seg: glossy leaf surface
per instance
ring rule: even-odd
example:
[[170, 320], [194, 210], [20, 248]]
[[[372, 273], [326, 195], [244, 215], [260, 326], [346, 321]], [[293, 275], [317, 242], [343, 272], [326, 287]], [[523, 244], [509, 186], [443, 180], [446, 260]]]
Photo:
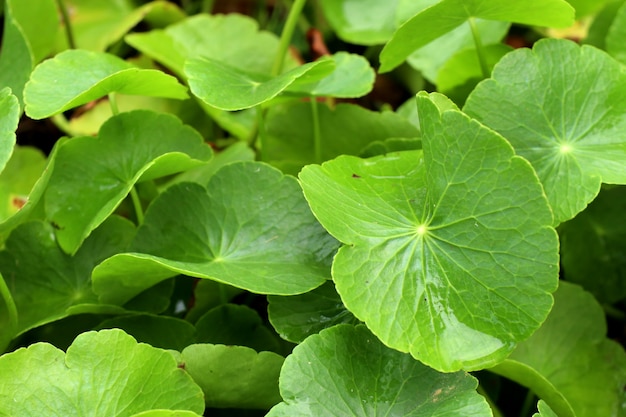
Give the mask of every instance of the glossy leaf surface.
[[338, 292], [348, 309], [368, 326], [385, 344], [401, 351], [410, 352], [414, 357], [438, 370], [479, 369], [498, 363], [510, 353], [517, 342], [526, 338], [537, 328], [549, 312], [552, 302], [550, 294], [557, 285], [558, 245], [556, 233], [550, 226], [551, 214], [540, 185], [529, 164], [513, 154], [513, 150], [503, 138], [456, 110], [440, 112], [428, 97], [420, 93], [418, 103], [422, 131], [423, 151], [404, 152], [367, 160], [351, 157], [340, 157], [321, 166], [306, 166], [299, 175], [305, 194], [315, 215], [329, 232], [344, 244], [334, 259], [332, 271]]
[[64, 168], [53, 170], [45, 194], [45, 209], [47, 218], [57, 225], [56, 236], [62, 248], [69, 253], [75, 252], [81, 243], [90, 232], [109, 216], [126, 196], [136, 182], [168, 175], [201, 165], [212, 157], [211, 149], [196, 131], [184, 125], [176, 117], [142, 110], [120, 114], [110, 119], [102, 126], [98, 137], [82, 137], [63, 142], [57, 151], [55, 164]]
[[541, 180], [554, 213], [555, 225], [569, 219], [582, 210], [599, 192], [601, 183], [626, 183], [626, 171], [622, 168], [626, 155], [626, 119], [622, 116], [626, 110], [626, 76], [620, 64], [603, 52], [588, 46], [580, 47], [572, 42], [564, 40], [542, 40], [531, 49], [521, 49], [507, 55], [495, 68], [492, 78], [480, 84], [467, 100], [464, 111], [501, 134], [512, 144], [518, 154], [531, 162]]
[[577, 286], [566, 282], [561, 282], [559, 290], [555, 294], [555, 303], [553, 309], [541, 328], [526, 341], [520, 344], [508, 359], [493, 369], [497, 373], [502, 375], [530, 388], [548, 404], [556, 414], [562, 417], [574, 416], [579, 417], [589, 417], [601, 415], [620, 415], [623, 405], [623, 388], [626, 381], [626, 354], [620, 344], [606, 338], [606, 324], [602, 308], [592, 296]]
[[201, 390], [184, 371], [178, 368], [175, 359], [167, 352], [138, 342], [120, 330], [105, 330], [98, 332], [90, 332], [79, 335], [68, 349], [66, 354], [48, 343], [38, 343], [0, 357], [0, 413], [8, 415], [40, 415], [44, 409], [47, 416], [130, 416], [143, 411], [155, 409], [184, 409], [202, 414], [204, 407]]
[[331, 275], [328, 266], [337, 244], [316, 221], [307, 205], [295, 180], [264, 164], [252, 162], [244, 162], [226, 165], [212, 177], [206, 189], [197, 184], [185, 183], [172, 186], [159, 196], [147, 210], [144, 223], [139, 229], [131, 249], [134, 253], [121, 254], [107, 260], [95, 269], [93, 280], [101, 299], [120, 305], [140, 291], [166, 278], [181, 273], [191, 276], [211, 279], [257, 293], [293, 295], [306, 292], [321, 285]]
[[565, 0], [528, 0], [524, 2], [511, 2], [507, 0], [492, 0], [488, 2], [480, 0], [444, 0], [424, 10], [403, 24], [394, 34], [391, 40], [387, 43], [380, 56], [381, 65], [380, 72], [387, 72], [398, 66], [413, 52], [454, 29], [469, 20], [477, 18], [488, 20], [496, 20], [540, 26], [559, 27], [569, 27], [574, 21], [574, 10]]
[[207, 407], [226, 408], [266, 409], [279, 402], [278, 379], [280, 370], [285, 358], [271, 352], [262, 352], [258, 353], [248, 347], [204, 344], [196, 344], [188, 347], [182, 351], [181, 359], [185, 369], [202, 389]]
[[[110, 93], [153, 96], [181, 99], [188, 98], [186, 88], [173, 77], [158, 70], [140, 69], [113, 55], [82, 50], [67, 50], [42, 63], [35, 68], [24, 90], [25, 111], [32, 119], [42, 119], [100, 98]], [[90, 64], [89, 69], [85, 68], [86, 61]]]
[[[307, 76], [315, 72], [321, 72], [322, 76], [332, 71], [334, 64], [332, 60], [323, 60], [302, 65], [278, 76], [274, 77], [242, 70], [215, 60], [202, 57], [188, 60], [185, 65], [184, 70], [192, 93], [210, 106], [224, 110], [240, 110], [256, 106], [270, 100], [285, 90], [299, 78]], [[321, 76], [314, 76], [318, 80]]]
[[132, 239], [134, 228], [130, 222], [115, 217], [108, 220], [88, 238], [82, 248], [72, 257], [64, 253], [58, 246], [54, 238], [53, 227], [41, 222], [32, 222], [21, 225], [11, 235], [6, 244], [6, 249], [0, 253], [0, 270], [15, 301], [19, 315], [17, 334], [37, 326], [57, 320], [72, 314], [78, 314], [84, 312], [120, 313], [124, 310], [115, 306], [100, 305], [91, 288], [90, 276], [92, 268], [103, 259], [125, 249]]
[[415, 360], [411, 356], [387, 348], [363, 326], [338, 325], [308, 338], [298, 346], [286, 360], [280, 374], [280, 390], [284, 402], [269, 410], [268, 417], [297, 417], [329, 415], [340, 417], [398, 417], [461, 416], [483, 417], [491, 416], [491, 411], [484, 398], [476, 393], [477, 381], [468, 374], [461, 372], [446, 374], [439, 373]]

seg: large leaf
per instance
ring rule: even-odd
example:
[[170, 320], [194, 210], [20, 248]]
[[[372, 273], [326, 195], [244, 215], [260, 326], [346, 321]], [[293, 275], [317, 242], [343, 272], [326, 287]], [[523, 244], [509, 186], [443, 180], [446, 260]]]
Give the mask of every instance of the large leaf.
[[[119, 40], [150, 13], [163, 9], [167, 10], [167, 14], [171, 20], [177, 20], [184, 17], [184, 13], [172, 3], [161, 1], [153, 1], [138, 7], [134, 6], [137, 2], [130, 0], [93, 1], [89, 0], [62, 0], [68, 10], [76, 48], [103, 52], [108, 47]], [[68, 49], [66, 33], [60, 33], [57, 39], [58, 50]]]
[[488, 2], [481, 0], [444, 0], [424, 10], [406, 22], [398, 29], [382, 51], [380, 56], [381, 66], [379, 72], [387, 72], [398, 66], [413, 52], [456, 28], [469, 20], [478, 18], [488, 20], [496, 20], [540, 26], [559, 27], [569, 27], [574, 21], [574, 10], [565, 0], [527, 0], [523, 2], [513, 2], [506, 0], [492, 0]]
[[568, 280], [579, 284], [596, 296], [599, 301], [611, 304], [626, 298], [626, 253], [624, 249], [624, 243], [626, 239], [626, 225], [623, 220], [626, 209], [626, 187], [616, 187], [601, 191], [598, 197], [582, 212], [573, 219], [563, 224], [559, 230], [561, 238], [561, 260], [564, 276]]
[[105, 258], [125, 249], [133, 238], [134, 229], [131, 223], [118, 217], [112, 217], [93, 233], [73, 258], [61, 251], [54, 239], [53, 227], [41, 222], [32, 222], [21, 225], [11, 235], [6, 244], [6, 249], [0, 253], [0, 270], [13, 296], [19, 315], [16, 335], [37, 326], [60, 319], [69, 315], [87, 312], [117, 313], [124, 312], [120, 307], [100, 305], [91, 288], [90, 275], [94, 266]]
[[284, 402], [270, 410], [268, 417], [297, 417], [331, 415], [338, 417], [415, 417], [454, 416], [483, 417], [491, 416], [491, 411], [484, 398], [476, 393], [477, 380], [463, 372], [442, 374], [416, 361], [408, 355], [389, 349], [373, 336], [364, 326], [338, 325], [308, 338], [298, 346], [286, 360], [280, 375], [280, 389]]
[[419, 130], [402, 117], [392, 112], [374, 112], [352, 104], [339, 104], [333, 109], [318, 103], [319, 145], [319, 156], [321, 160], [316, 160], [314, 126], [315, 120], [310, 103], [292, 103], [274, 106], [269, 109], [263, 139], [263, 149], [262, 156], [264, 160], [275, 164], [285, 171], [291, 173], [297, 173], [305, 164], [322, 162], [343, 154], [358, 155], [369, 143], [394, 137], [419, 138]]
[[495, 68], [491, 79], [480, 84], [469, 97], [464, 109], [469, 114], [500, 133], [509, 140], [518, 154], [530, 161], [540, 178], [553, 210], [555, 225], [569, 219], [582, 210], [599, 192], [601, 183], [626, 183], [626, 172], [623, 168], [626, 157], [626, 91], [626, 76], [621, 65], [605, 53], [590, 46], [580, 47], [571, 41], [548, 39], [536, 43], [532, 50], [520, 49], [505, 56]]
[[34, 0], [26, 2], [21, 0], [6, 0], [5, 9], [4, 31], [2, 37], [2, 47], [0, 55], [0, 88], [10, 87], [21, 103], [22, 99], [22, 92], [34, 65], [41, 61], [52, 49], [54, 36], [59, 26], [59, 21], [55, 0]]
[[121, 114], [110, 119], [102, 126], [98, 137], [81, 137], [62, 142], [58, 147], [55, 164], [63, 168], [52, 171], [44, 197], [46, 217], [55, 224], [57, 238], [62, 248], [72, 254], [89, 233], [110, 215], [129, 192], [136, 182], [173, 174], [203, 164], [212, 157], [211, 147], [203, 143], [202, 137], [193, 129], [183, 125], [176, 117], [141, 110]]
[[279, 374], [284, 358], [272, 352], [262, 352], [258, 353], [248, 347], [203, 344], [198, 344], [187, 347], [182, 351], [181, 360], [185, 369], [203, 390], [207, 407], [220, 408], [257, 408], [266, 409], [279, 402], [278, 381]]
[[626, 354], [620, 344], [606, 338], [606, 325], [603, 310], [591, 295], [575, 285], [562, 281], [559, 289], [555, 294], [555, 303], [553, 309], [542, 327], [526, 341], [520, 344], [508, 359], [491, 370], [530, 388], [545, 401], [559, 417], [586, 417], [623, 415], [623, 388], [626, 383]]
[[138, 342], [120, 330], [106, 330], [98, 332], [90, 332], [79, 335], [68, 349], [66, 354], [48, 343], [38, 343], [0, 357], [0, 414], [13, 416], [42, 415], [63, 417], [72, 416], [131, 416], [142, 411], [157, 409], [187, 410], [202, 414], [204, 407], [201, 390], [184, 371], [178, 368], [176, 361], [168, 352]]
[[438, 370], [479, 369], [498, 363], [512, 351], [516, 343], [528, 337], [546, 317], [552, 304], [551, 292], [556, 288], [558, 272], [557, 234], [550, 226], [551, 214], [540, 185], [530, 165], [523, 159], [514, 155], [513, 150], [503, 138], [456, 110], [440, 111], [423, 93], [417, 97], [422, 129], [423, 151], [411, 151], [365, 160], [353, 157], [340, 157], [321, 166], [306, 166], [300, 176], [305, 195], [315, 215], [329, 232], [345, 244], [335, 256], [332, 271], [338, 292], [348, 309], [361, 320], [388, 346], [406, 352]]
[[[45, 61], [36, 67], [24, 89], [25, 112], [33, 119], [42, 119], [100, 98], [110, 93], [152, 96], [180, 99], [188, 98], [186, 88], [173, 77], [158, 70], [136, 68], [131, 64], [113, 55], [82, 50], [68, 50], [57, 55], [53, 58]], [[88, 69], [84, 66], [86, 62], [90, 63]]]
[[304, 294], [292, 296], [268, 296], [269, 305], [268, 309], [269, 319], [271, 323], [283, 339], [296, 343], [300, 343], [310, 335], [318, 333], [322, 330], [341, 323], [358, 324], [359, 322], [345, 307], [336, 291], [332, 282], [328, 282], [317, 288]]
[[224, 110], [240, 110], [256, 106], [272, 99], [282, 92], [295, 82], [298, 78], [310, 76], [313, 72], [322, 74], [313, 76], [313, 80], [317, 81], [320, 77], [329, 73], [334, 69], [334, 61], [326, 59], [302, 65], [275, 77], [243, 70], [216, 60], [202, 57], [188, 60], [185, 65], [184, 71], [189, 83], [191, 92], [210, 106]]
[[131, 250], [136, 253], [120, 254], [105, 261], [95, 269], [93, 278], [96, 291], [104, 301], [121, 304], [142, 290], [166, 278], [181, 273], [192, 276], [211, 279], [257, 293], [289, 295], [303, 293], [319, 286], [330, 276], [329, 263], [337, 244], [321, 227], [312, 215], [295, 180], [264, 164], [253, 162], [242, 162], [228, 165], [220, 169], [210, 180], [207, 190], [195, 183], [183, 183], [172, 186], [159, 196], [147, 210], [144, 223], [139, 229]]
[[15, 132], [17, 128], [20, 114], [20, 108], [18, 100], [11, 92], [9, 88], [0, 89], [0, 174], [3, 171], [13, 152], [16, 141], [16, 137]]

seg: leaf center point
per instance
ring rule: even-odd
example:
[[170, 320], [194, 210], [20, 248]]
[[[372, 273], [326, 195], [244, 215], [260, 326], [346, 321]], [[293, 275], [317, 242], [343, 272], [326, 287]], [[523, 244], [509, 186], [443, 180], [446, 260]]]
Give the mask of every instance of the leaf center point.
[[418, 236], [423, 236], [427, 234], [428, 230], [427, 225], [423, 224], [421, 224], [417, 227], [416, 231]]

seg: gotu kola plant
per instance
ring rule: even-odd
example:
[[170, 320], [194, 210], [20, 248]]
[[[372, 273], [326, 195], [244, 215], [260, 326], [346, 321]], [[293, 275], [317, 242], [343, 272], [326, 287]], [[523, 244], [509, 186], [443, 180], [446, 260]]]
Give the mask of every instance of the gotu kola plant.
[[[293, 1], [277, 36], [270, 31], [279, 19], [232, 14], [210, 14], [211, 2], [106, 2], [37, 0], [37, 12], [16, 0], [5, 1], [1, 61], [0, 196], [0, 274], [0, 415], [125, 416], [259, 415], [278, 416], [529, 416], [623, 416], [626, 357], [622, 346], [607, 337], [606, 313], [623, 326], [624, 272], [623, 218], [626, 150], [626, 80], [618, 38], [624, 27], [624, 2], [544, 0], [519, 4], [499, 0], [399, 2], [372, 0]], [[340, 48], [351, 44], [381, 48], [379, 75], [409, 62], [394, 73], [410, 86], [427, 86], [396, 111], [367, 109], [351, 102], [372, 92], [376, 75], [368, 58]], [[15, 140], [21, 112], [31, 119], [49, 119], [65, 134], [46, 155]], [[286, 52], [293, 37], [312, 23], [324, 30], [333, 53], [308, 63]], [[545, 37], [531, 47], [513, 50], [502, 42], [512, 23]], [[587, 22], [590, 46], [552, 37], [577, 19]], [[106, 35], [96, 36], [94, 28], [107, 28]], [[527, 400], [514, 403], [521, 390]]]

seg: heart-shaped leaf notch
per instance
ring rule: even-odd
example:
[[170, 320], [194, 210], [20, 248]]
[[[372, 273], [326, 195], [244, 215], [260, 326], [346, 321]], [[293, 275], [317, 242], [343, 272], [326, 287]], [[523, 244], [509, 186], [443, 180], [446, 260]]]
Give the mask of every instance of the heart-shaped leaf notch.
[[502, 361], [518, 343], [536, 330], [549, 312], [558, 276], [558, 242], [556, 232], [551, 226], [552, 216], [540, 184], [529, 163], [514, 154], [513, 149], [502, 137], [456, 110], [440, 111], [424, 92], [417, 96], [424, 151], [408, 151], [365, 160], [353, 157], [340, 157], [324, 164], [305, 166], [300, 175], [305, 195], [315, 215], [329, 232], [345, 244], [334, 258], [332, 272], [336, 287], [346, 307], [388, 346], [404, 351], [440, 371], [471, 370], [484, 368]]

